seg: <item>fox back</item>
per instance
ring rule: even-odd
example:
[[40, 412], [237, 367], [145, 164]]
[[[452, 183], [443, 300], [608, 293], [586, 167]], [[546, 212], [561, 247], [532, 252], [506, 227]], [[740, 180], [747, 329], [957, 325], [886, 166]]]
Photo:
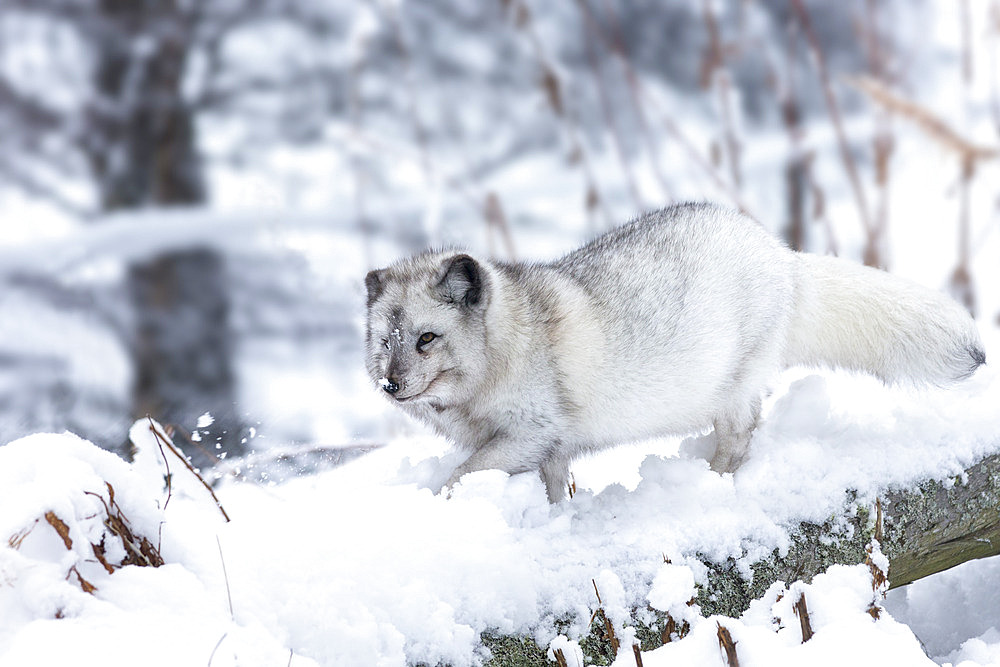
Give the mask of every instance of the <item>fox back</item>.
[[[745, 458], [763, 394], [775, 374], [792, 363], [840, 366], [867, 371], [889, 380], [946, 381], [967, 375], [985, 359], [972, 320], [946, 297], [879, 272], [842, 261], [808, 257], [790, 251], [744, 215], [709, 205], [682, 205], [656, 211], [608, 233], [553, 263], [541, 264], [495, 262], [455, 251], [425, 253], [368, 274], [367, 367], [370, 375], [392, 401], [472, 453], [449, 483], [474, 470], [497, 467], [512, 473], [539, 469], [552, 501], [562, 496], [570, 461], [582, 454], [625, 442], [665, 434], [683, 434], [714, 425], [718, 444], [712, 468], [733, 471]], [[947, 303], [941, 315], [928, 317], [924, 310]]]

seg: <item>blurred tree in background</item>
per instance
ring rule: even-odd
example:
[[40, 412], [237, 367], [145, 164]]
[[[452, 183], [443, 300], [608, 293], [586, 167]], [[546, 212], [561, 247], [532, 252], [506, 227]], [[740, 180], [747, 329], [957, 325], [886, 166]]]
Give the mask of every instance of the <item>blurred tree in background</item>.
[[[564, 250], [643, 209], [687, 199], [712, 199], [743, 209], [799, 248], [847, 255], [882, 268], [898, 263], [888, 238], [906, 235], [913, 212], [946, 220], [953, 243], [935, 268], [971, 309], [981, 305], [972, 262], [995, 209], [993, 151], [1000, 117], [995, 70], [998, 3], [855, 0], [834, 3], [818, 0], [576, 0], [572, 2], [419, 0], [5, 0], [0, 6], [0, 354], [0, 442], [36, 430], [69, 428], [100, 442], [123, 442], [130, 417], [150, 414], [225, 452], [241, 452], [255, 422], [284, 442], [381, 437], [383, 417], [359, 415], [350, 395], [357, 385], [359, 278], [367, 268], [429, 244], [462, 243], [499, 256], [542, 257]], [[932, 151], [932, 187], [910, 168]], [[350, 412], [348, 428], [321, 416]], [[209, 428], [196, 426], [204, 412], [216, 420]], [[349, 378], [332, 386], [323, 375]]]

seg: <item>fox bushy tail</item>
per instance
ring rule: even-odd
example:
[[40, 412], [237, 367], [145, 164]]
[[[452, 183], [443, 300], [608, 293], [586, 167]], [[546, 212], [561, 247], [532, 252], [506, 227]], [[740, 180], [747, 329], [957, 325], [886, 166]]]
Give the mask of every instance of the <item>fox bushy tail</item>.
[[985, 360], [985, 352], [974, 321], [965, 309], [943, 294], [879, 270], [835, 258], [797, 253], [796, 301], [786, 347], [786, 360], [789, 365], [823, 365], [871, 373], [888, 383], [916, 383], [945, 384], [969, 377]]

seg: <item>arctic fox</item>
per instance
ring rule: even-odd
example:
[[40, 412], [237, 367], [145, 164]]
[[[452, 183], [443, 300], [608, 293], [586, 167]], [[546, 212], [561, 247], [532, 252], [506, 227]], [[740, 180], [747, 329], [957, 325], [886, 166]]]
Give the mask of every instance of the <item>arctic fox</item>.
[[600, 237], [551, 264], [514, 263], [474, 258], [460, 251], [428, 252], [367, 274], [367, 371], [391, 400], [471, 453], [447, 484], [480, 469], [499, 469], [512, 473], [539, 470], [551, 503], [564, 497], [570, 461], [585, 453], [657, 435], [690, 433], [713, 425], [718, 443], [710, 468], [733, 472], [745, 459], [767, 385], [782, 369], [795, 365], [820, 365], [865, 371], [887, 382], [947, 383], [969, 377], [986, 359], [974, 321], [962, 307], [944, 295], [880, 271], [843, 260], [791, 251], [743, 214], [708, 204], [685, 204], [651, 212]]

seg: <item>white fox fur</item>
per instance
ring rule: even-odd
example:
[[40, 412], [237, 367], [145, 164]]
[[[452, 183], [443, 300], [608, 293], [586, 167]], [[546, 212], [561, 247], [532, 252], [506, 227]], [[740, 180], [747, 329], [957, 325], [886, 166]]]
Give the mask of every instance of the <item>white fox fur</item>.
[[399, 406], [472, 452], [448, 483], [471, 471], [495, 467], [513, 473], [538, 469], [553, 503], [564, 495], [570, 461], [584, 453], [656, 435], [689, 433], [713, 424], [719, 445], [710, 465], [716, 471], [734, 471], [746, 457], [764, 393], [775, 375], [790, 365], [821, 365], [866, 371], [888, 382], [946, 383], [970, 376], [986, 359], [974, 322], [965, 310], [948, 297], [886, 273], [843, 260], [792, 252], [742, 214], [714, 206], [687, 204], [651, 212], [550, 264], [509, 263], [473, 258], [459, 251], [428, 252], [368, 274], [367, 367], [370, 375]]

